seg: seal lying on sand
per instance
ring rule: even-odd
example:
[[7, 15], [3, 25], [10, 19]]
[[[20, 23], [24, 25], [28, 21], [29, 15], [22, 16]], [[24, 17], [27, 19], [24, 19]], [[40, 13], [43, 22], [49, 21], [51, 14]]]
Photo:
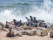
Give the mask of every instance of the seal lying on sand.
[[35, 36], [36, 35], [36, 31], [32, 31], [32, 29], [29, 33], [28, 31], [28, 35], [31, 36]]
[[48, 29], [41, 27], [37, 27], [36, 30], [37, 28], [36, 33], [36, 34], [40, 36], [44, 36], [48, 35]]
[[53, 38], [53, 31], [51, 32], [50, 33], [50, 38]]
[[8, 34], [7, 32], [7, 37], [14, 37], [15, 36], [14, 33], [12, 26], [9, 30]]
[[36, 32], [35, 30], [22, 30], [21, 33], [23, 35], [34, 36], [35, 36]]

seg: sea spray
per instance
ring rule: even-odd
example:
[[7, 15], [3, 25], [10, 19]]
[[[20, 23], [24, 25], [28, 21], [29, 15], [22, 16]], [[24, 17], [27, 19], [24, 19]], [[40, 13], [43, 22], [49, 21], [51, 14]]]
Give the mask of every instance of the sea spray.
[[17, 21], [22, 20], [24, 21], [24, 16], [22, 19], [22, 17], [18, 15], [18, 16], [12, 14], [13, 12], [13, 10], [3, 10], [5, 11], [1, 12], [0, 16], [1, 20], [0, 20], [3, 24], [4, 23], [7, 21], [13, 21], [11, 20], [16, 19]]
[[[0, 8], [1, 9], [0, 14], [0, 22], [5, 23], [7, 21], [12, 21], [14, 19], [19, 20], [17, 21], [22, 20], [22, 22], [26, 22], [27, 20], [24, 18], [26, 17], [30, 18], [28, 17], [31, 16], [36, 17], [37, 20], [43, 20], [47, 22], [53, 23], [53, 4], [51, 0], [43, 0], [43, 3], [41, 3], [40, 6], [35, 5], [36, 3], [40, 4], [38, 3], [40, 1], [38, 1], [33, 4], [31, 4], [28, 2], [27, 6], [26, 3], [18, 3], [15, 5], [14, 6], [12, 2], [12, 5], [8, 5], [2, 6], [5, 8]], [[31, 2], [33, 3], [32, 0]], [[33, 1], [34, 1], [35, 0], [33, 0]], [[25, 5], [24, 6], [24, 4], [25, 4]]]

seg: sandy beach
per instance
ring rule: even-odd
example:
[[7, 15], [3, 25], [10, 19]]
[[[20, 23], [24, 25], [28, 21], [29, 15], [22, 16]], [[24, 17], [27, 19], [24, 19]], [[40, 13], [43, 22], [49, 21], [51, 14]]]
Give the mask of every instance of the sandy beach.
[[18, 37], [20, 36], [9, 38], [11, 37], [6, 37], [6, 33], [8, 33], [3, 31], [1, 32], [0, 33], [0, 40], [53, 40], [53, 38], [50, 38], [48, 34], [48, 36], [40, 36], [34, 35], [36, 36], [31, 36], [23, 35], [22, 37]]

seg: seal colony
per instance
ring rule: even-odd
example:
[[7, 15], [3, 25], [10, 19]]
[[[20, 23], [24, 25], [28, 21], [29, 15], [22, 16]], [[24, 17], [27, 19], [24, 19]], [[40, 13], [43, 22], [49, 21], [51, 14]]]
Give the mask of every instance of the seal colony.
[[22, 22], [21, 20], [19, 21], [15, 20], [17, 19], [12, 19], [14, 20], [10, 22], [6, 21], [6, 24], [4, 24], [0, 22], [0, 32], [5, 31], [7, 32], [6, 37], [14, 37], [18, 36], [22, 37], [24, 35], [33, 36], [37, 35], [38, 36], [47, 36], [49, 32], [50, 34], [50, 38], [53, 38], [53, 24], [48, 23], [43, 20], [37, 20], [36, 17], [34, 17], [30, 16], [30, 19], [26, 17], [25, 17], [27, 20], [27, 22]]

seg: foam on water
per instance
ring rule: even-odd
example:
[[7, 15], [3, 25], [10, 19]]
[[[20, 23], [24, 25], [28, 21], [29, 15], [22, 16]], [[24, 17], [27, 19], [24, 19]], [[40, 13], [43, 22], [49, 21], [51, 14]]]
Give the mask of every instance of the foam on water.
[[13, 21], [11, 20], [15, 19], [19, 21], [20, 19], [24, 21], [25, 19], [20, 16], [16, 16], [12, 14], [13, 10], [3, 10], [5, 11], [1, 12], [0, 17], [0, 19], [1, 17], [0, 22], [5, 23], [7, 21]]
[[[8, 21], [12, 21], [13, 19], [20, 20], [21, 19], [24, 23], [26, 21], [25, 17], [27, 16], [28, 18], [30, 15], [34, 17], [34, 15], [37, 19], [41, 19], [46, 21], [47, 22], [53, 23], [53, 10], [52, 6], [53, 8], [53, 3], [49, 0], [44, 0], [44, 4], [43, 2], [42, 5], [39, 7], [38, 7], [34, 5], [33, 5], [31, 9], [26, 15], [17, 15], [17, 16], [11, 13], [15, 12], [17, 11], [11, 10], [5, 9], [5, 10], [0, 12], [0, 22], [6, 23], [4, 22]], [[21, 14], [21, 12], [19, 13]]]

